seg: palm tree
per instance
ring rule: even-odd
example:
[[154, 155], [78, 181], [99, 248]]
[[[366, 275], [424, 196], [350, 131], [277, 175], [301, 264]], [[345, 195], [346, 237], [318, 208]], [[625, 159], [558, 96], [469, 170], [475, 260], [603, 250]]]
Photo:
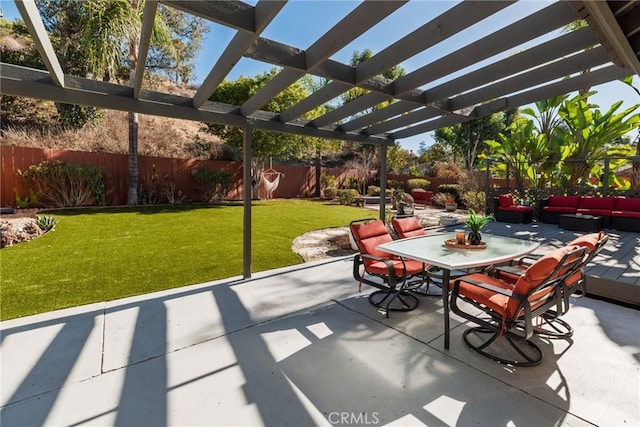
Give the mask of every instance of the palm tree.
[[[86, 56], [90, 64], [90, 69], [96, 75], [102, 75], [104, 80], [118, 77], [122, 72], [122, 58], [125, 51], [127, 56], [127, 66], [130, 84], [135, 80], [135, 71], [138, 60], [142, 13], [144, 9], [144, 0], [89, 0], [78, 3], [86, 22], [82, 36]], [[127, 205], [138, 205], [138, 112], [129, 112], [129, 157], [128, 161], [129, 183]], [[161, 14], [157, 13], [155, 18], [152, 36], [152, 42], [170, 51], [173, 49], [167, 26]]]

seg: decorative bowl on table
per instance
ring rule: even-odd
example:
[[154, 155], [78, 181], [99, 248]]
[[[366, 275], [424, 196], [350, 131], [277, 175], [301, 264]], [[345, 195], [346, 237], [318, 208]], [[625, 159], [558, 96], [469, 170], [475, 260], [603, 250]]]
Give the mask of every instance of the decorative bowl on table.
[[480, 242], [479, 244], [475, 245], [470, 244], [470, 241], [467, 239], [464, 244], [459, 244], [455, 238], [453, 239], [446, 239], [444, 244], [448, 247], [460, 249], [483, 249], [487, 248], [487, 244], [484, 242]]

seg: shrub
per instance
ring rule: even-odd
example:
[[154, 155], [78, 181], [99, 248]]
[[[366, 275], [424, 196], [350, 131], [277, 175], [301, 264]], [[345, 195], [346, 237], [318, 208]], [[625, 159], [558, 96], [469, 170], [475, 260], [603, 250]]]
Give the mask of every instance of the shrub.
[[21, 209], [28, 208], [33, 206], [37, 206], [38, 202], [38, 194], [31, 194], [21, 197], [16, 189], [14, 187], [15, 201], [15, 208]]
[[481, 191], [485, 192], [486, 182], [486, 172], [484, 171], [475, 170], [471, 172], [465, 171], [459, 176], [458, 181], [461, 188], [465, 191], [473, 191], [477, 192]]
[[409, 190], [418, 189], [422, 189], [426, 190], [428, 189], [430, 185], [430, 181], [426, 179], [414, 178], [415, 179], [410, 179], [407, 181], [407, 185], [409, 189]]
[[337, 197], [337, 190], [334, 186], [324, 187], [324, 194], [325, 198], [331, 200]]
[[163, 179], [162, 194], [169, 204], [179, 204], [183, 202], [185, 198], [181, 190], [176, 190], [176, 186], [170, 179], [168, 175], [165, 175]]
[[417, 168], [418, 167], [414, 165], [409, 168], [409, 176], [413, 178], [419, 178], [423, 176], [423, 173]]
[[465, 205], [468, 209], [471, 209], [476, 212], [485, 212], [486, 208], [486, 196], [485, 192], [481, 191], [468, 191], [463, 194], [462, 198]]
[[457, 204], [463, 204], [463, 202], [461, 198], [461, 189], [459, 185], [457, 184], [443, 184], [439, 186], [438, 191], [440, 193], [448, 193], [453, 196]]
[[379, 196], [380, 194], [380, 187], [371, 185], [373, 186], [367, 186], [367, 195], [372, 196]]
[[337, 191], [338, 198], [341, 205], [350, 205], [355, 203], [357, 198], [358, 194], [357, 190], [353, 189], [343, 189]]
[[56, 106], [59, 116], [59, 120], [64, 129], [80, 129], [87, 124], [97, 125], [103, 117], [103, 111], [95, 107], [70, 104], [57, 103]]
[[32, 165], [26, 171], [17, 171], [25, 180], [27, 186], [39, 199], [45, 206], [58, 207], [70, 207], [104, 203], [105, 192], [104, 173], [103, 168], [85, 166], [58, 161], [46, 161], [36, 165]]
[[393, 190], [397, 188], [401, 188], [404, 189], [404, 185], [403, 182], [395, 180], [388, 180], [387, 183], [387, 189], [389, 189]]
[[441, 178], [451, 178], [458, 179], [464, 171], [459, 166], [454, 163], [436, 162], [430, 168], [428, 176], [433, 176]]
[[335, 184], [336, 178], [335, 176], [324, 173], [321, 176], [320, 180], [322, 188], [326, 189], [326, 188], [330, 187], [334, 187], [335, 189]]
[[138, 195], [138, 202], [143, 205], [158, 204], [160, 201], [159, 197], [160, 189], [160, 185], [159, 176], [156, 170], [156, 166], [154, 163], [150, 174], [142, 176], [139, 184]]
[[208, 202], [223, 201], [232, 184], [232, 178], [230, 174], [226, 172], [207, 169], [192, 169], [192, 174], [197, 184], [200, 195], [202, 201]]
[[440, 207], [445, 207], [445, 205], [449, 203], [450, 200], [454, 200], [455, 202], [455, 198], [452, 194], [444, 192], [440, 192], [435, 195], [432, 200], [432, 203]]
[[344, 185], [346, 189], [352, 189], [358, 191], [361, 187], [360, 181], [358, 178], [354, 177], [347, 177]]

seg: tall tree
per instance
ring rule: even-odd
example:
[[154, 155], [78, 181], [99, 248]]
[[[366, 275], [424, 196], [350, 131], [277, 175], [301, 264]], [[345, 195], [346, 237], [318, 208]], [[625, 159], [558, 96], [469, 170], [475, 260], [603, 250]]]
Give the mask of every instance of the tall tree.
[[419, 143], [418, 153], [418, 163], [448, 162], [451, 162], [453, 159], [452, 153], [450, 152], [450, 148], [441, 142], [435, 142], [431, 145], [427, 147], [426, 143], [424, 141]]
[[[306, 150], [308, 139], [298, 135], [272, 132], [255, 129], [252, 133], [252, 166], [254, 173], [255, 191], [260, 180], [262, 171], [267, 160], [271, 158], [286, 160], [298, 156]], [[241, 105], [256, 93], [277, 74], [277, 70], [273, 69], [269, 72], [263, 73], [253, 77], [242, 76], [235, 81], [223, 81], [209, 99], [213, 101], [236, 105]], [[296, 82], [277, 95], [260, 108], [264, 110], [279, 113], [306, 98], [308, 92], [300, 82]], [[208, 123], [207, 127], [209, 132], [220, 137], [226, 144], [234, 149], [241, 156], [243, 143], [243, 130], [237, 127]], [[305, 114], [305, 118], [313, 117], [319, 113], [313, 110]]]
[[[67, 56], [74, 59], [70, 63], [83, 67], [95, 76], [104, 80], [135, 80], [134, 72], [138, 61], [138, 49], [144, 0], [38, 0], [38, 5], [48, 31], [59, 38], [62, 52], [67, 52]], [[148, 63], [154, 64], [154, 70], [179, 70], [183, 81], [187, 81], [191, 76], [193, 53], [199, 49], [202, 34], [206, 29], [203, 19], [159, 6], [155, 18]], [[129, 187], [127, 203], [133, 205], [138, 204], [138, 113], [129, 112]], [[178, 53], [187, 54], [180, 57]], [[182, 49], [175, 48], [183, 45]]]
[[499, 133], [503, 131], [509, 124], [505, 119], [513, 116], [503, 113], [497, 113], [469, 121], [438, 129], [435, 132], [434, 138], [436, 142], [441, 143], [450, 147], [455, 155], [460, 156], [465, 168], [469, 171], [473, 170], [480, 155], [484, 152], [486, 147], [485, 140], [496, 140]]

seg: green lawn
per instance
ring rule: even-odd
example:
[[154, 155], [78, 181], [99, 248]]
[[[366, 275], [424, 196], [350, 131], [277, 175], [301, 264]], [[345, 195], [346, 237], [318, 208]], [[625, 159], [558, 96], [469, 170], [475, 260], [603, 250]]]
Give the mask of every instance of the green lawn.
[[[242, 274], [242, 206], [186, 206], [172, 207], [106, 208], [64, 210], [48, 213], [59, 220], [55, 230], [33, 241], [2, 249], [0, 253], [0, 318], [4, 320], [89, 303], [103, 301], [235, 276]], [[252, 272], [302, 263], [302, 259], [291, 250], [292, 239], [308, 231], [332, 226], [345, 226], [353, 219], [375, 216], [375, 212], [349, 207], [326, 204], [320, 201], [287, 200], [254, 202], [253, 209]]]

